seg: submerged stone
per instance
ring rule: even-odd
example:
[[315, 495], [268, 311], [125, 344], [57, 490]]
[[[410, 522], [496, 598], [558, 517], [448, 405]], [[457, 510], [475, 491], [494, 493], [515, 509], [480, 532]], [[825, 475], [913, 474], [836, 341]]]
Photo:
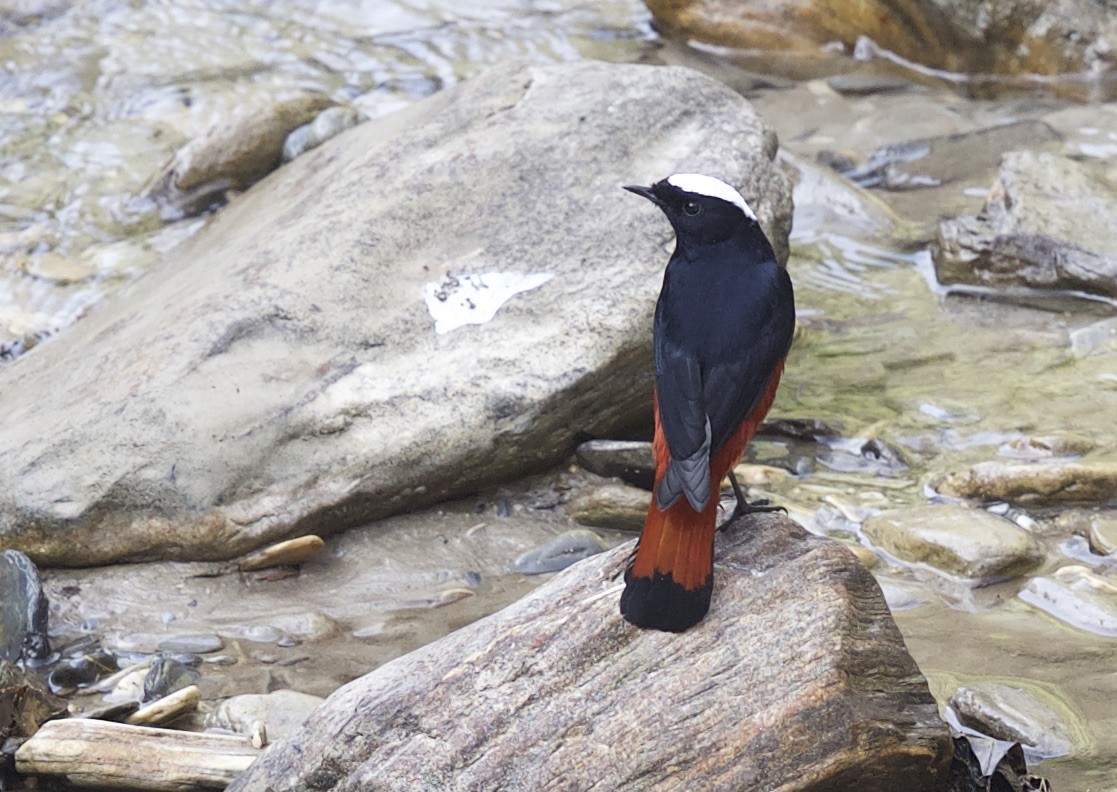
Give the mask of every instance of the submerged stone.
[[1100, 576], [1081, 566], [1062, 567], [1053, 574], [1029, 579], [1018, 595], [1021, 600], [1044, 611], [1067, 624], [1095, 634], [1117, 638], [1117, 584]]
[[517, 558], [514, 565], [516, 570], [524, 574], [532, 575], [559, 571], [580, 561], [602, 552], [607, 549], [599, 536], [591, 531], [585, 530], [572, 530], [559, 535], [541, 547], [526, 553]]
[[926, 564], [946, 574], [971, 580], [979, 584], [1020, 574], [1036, 566], [1044, 557], [1043, 548], [1034, 538], [1011, 522], [983, 511], [948, 505], [931, 505], [887, 512], [868, 518], [862, 525], [863, 532], [874, 544], [902, 561]]
[[973, 681], [960, 686], [950, 698], [950, 703], [962, 723], [996, 739], [1022, 743], [1033, 753], [1045, 758], [1067, 755], [1082, 741], [1083, 728], [1078, 718], [1067, 703], [1024, 681], [1026, 687], [995, 681]]

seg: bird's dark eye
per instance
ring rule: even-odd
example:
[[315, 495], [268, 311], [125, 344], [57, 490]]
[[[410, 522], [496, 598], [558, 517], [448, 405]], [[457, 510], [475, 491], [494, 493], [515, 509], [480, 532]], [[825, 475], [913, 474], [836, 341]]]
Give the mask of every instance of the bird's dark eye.
[[687, 201], [683, 206], [683, 210], [687, 216], [696, 216], [700, 213], [702, 208], [700, 204], [694, 201]]

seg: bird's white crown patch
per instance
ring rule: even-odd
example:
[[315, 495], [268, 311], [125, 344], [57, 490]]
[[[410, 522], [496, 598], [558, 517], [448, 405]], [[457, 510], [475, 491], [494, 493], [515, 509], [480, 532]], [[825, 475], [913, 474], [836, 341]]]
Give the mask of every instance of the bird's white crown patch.
[[746, 216], [753, 220], [757, 219], [755, 213], [736, 189], [719, 179], [701, 174], [691, 173], [677, 173], [666, 179], [669, 184], [686, 192], [717, 198], [733, 204], [742, 210]]

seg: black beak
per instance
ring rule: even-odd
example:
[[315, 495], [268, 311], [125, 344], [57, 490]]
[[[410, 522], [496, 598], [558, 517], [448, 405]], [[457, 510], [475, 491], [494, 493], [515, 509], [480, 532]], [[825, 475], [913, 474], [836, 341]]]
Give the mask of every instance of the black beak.
[[661, 208], [665, 207], [664, 202], [655, 195], [654, 188], [635, 185], [624, 185], [623, 188], [628, 191], [641, 196], [649, 200]]

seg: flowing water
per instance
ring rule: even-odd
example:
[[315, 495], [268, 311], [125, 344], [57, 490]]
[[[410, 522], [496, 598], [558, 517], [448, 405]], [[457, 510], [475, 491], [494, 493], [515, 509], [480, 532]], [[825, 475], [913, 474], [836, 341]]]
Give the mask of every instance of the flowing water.
[[[938, 151], [938, 162], [913, 189], [864, 191], [818, 163], [842, 156], [863, 162], [881, 145], [1040, 119], [1050, 120], [1062, 138], [1034, 145], [1100, 159], [1117, 155], [1117, 124], [1076, 123], [1076, 107], [1050, 93], [975, 100], [926, 81], [896, 86], [893, 73], [865, 95], [842, 95], [820, 78], [799, 81], [754, 74], [716, 53], [689, 51], [657, 41], [642, 3], [628, 2], [474, 2], [467, 11], [450, 2], [220, 2], [0, 0], [0, 345], [10, 355], [49, 335], [53, 344], [81, 331], [80, 313], [120, 284], [149, 270], [197, 221], [164, 225], [130, 215], [126, 201], [182, 143], [234, 109], [260, 107], [309, 89], [353, 102], [374, 118], [455, 83], [501, 58], [685, 62], [743, 89], [780, 134], [785, 165], [798, 183], [790, 270], [797, 285], [800, 330], [772, 416], [821, 420], [841, 429], [841, 443], [758, 441], [751, 455], [800, 474], [775, 487], [777, 498], [810, 529], [856, 543], [864, 517], [883, 510], [926, 502], [931, 474], [1010, 455], [1020, 438], [1053, 434], [1086, 438], [1075, 447], [1089, 460], [1112, 458], [1117, 417], [1117, 351], [1104, 345], [1089, 355], [1071, 351], [1070, 333], [1110, 314], [1111, 307], [1079, 300], [1039, 300], [1022, 307], [982, 296], [950, 295], [935, 282], [927, 247], [940, 214], [978, 211], [1006, 142], [995, 136], [973, 148]], [[298, 582], [248, 583], [251, 592], [193, 577], [196, 567], [159, 565], [49, 574], [60, 636], [108, 629], [118, 649], [149, 650], [169, 624], [219, 632], [239, 648], [245, 630], [269, 612], [269, 591], [293, 611], [287, 630], [307, 643], [241, 664], [239, 674], [215, 668], [210, 697], [289, 686], [318, 693], [520, 596], [539, 580], [483, 566], [482, 558], [508, 558], [568, 526], [551, 516], [535, 529], [490, 518], [491, 504], [470, 501], [333, 540], [326, 554], [408, 555], [408, 548], [386, 537], [393, 527], [418, 546], [445, 546], [457, 534], [487, 542], [388, 570], [402, 576], [393, 589], [316, 602], [311, 591], [340, 585], [346, 575], [312, 564]], [[890, 594], [909, 647], [941, 697], [971, 678], [1024, 680], [1063, 703], [1083, 735], [1071, 754], [1037, 766], [1060, 790], [1117, 789], [1117, 639], [1075, 627], [1020, 601], [1021, 579], [974, 590], [886, 557], [873, 569]], [[1032, 576], [1087, 560], [1053, 512], [1005, 512], [1043, 541], [1048, 559]], [[507, 495], [516, 516], [531, 512], [542, 493], [570, 486], [548, 479]], [[145, 590], [167, 589], [168, 603], [148, 603]], [[219, 607], [223, 601], [240, 606], [234, 625]], [[859, 66], [833, 57], [828, 65], [846, 72]]]

